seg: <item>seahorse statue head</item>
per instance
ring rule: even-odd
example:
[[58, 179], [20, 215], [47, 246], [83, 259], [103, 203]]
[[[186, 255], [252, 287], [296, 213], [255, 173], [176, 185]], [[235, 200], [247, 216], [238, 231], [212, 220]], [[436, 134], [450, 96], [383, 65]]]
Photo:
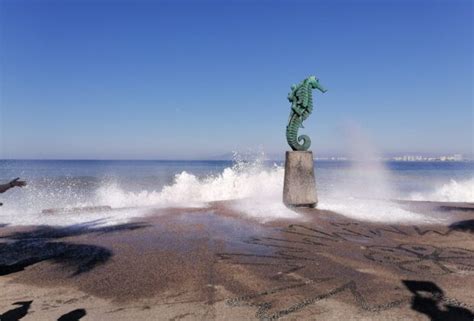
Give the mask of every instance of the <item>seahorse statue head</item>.
[[319, 79], [314, 76], [311, 76], [307, 78], [308, 83], [311, 87], [313, 89], [317, 89], [323, 93], [325, 93], [327, 90], [322, 87], [319, 82]]

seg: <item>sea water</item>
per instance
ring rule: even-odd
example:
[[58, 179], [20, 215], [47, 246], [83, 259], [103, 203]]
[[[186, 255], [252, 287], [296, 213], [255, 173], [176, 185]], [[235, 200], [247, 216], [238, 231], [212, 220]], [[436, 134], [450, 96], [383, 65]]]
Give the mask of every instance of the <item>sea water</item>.
[[[206, 208], [213, 201], [230, 201], [229, 206], [232, 210], [263, 221], [284, 218], [298, 218], [299, 214], [285, 207], [281, 202], [284, 171], [282, 161], [270, 161], [261, 156], [249, 160], [223, 161], [171, 161], [47, 160], [0, 160], [0, 183], [6, 182], [18, 176], [27, 181], [28, 186], [24, 188], [15, 188], [0, 195], [0, 202], [5, 203], [0, 209], [0, 224], [27, 225], [45, 224], [62, 225], [95, 222], [99, 224], [113, 224], [125, 222], [132, 218], [147, 215], [161, 208]], [[346, 216], [362, 220], [388, 222], [430, 221], [426, 217], [400, 208], [392, 199], [455, 202], [474, 202], [474, 162], [368, 162], [316, 161], [315, 166], [319, 203], [318, 208], [336, 211]], [[101, 211], [77, 212], [59, 211], [53, 214], [42, 214], [45, 209], [70, 209], [87, 206], [110, 206], [112, 211]]]

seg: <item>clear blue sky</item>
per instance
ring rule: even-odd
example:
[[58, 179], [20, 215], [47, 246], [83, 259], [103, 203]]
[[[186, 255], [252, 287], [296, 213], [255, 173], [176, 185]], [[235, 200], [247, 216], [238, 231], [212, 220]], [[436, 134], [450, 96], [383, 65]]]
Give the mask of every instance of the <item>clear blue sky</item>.
[[289, 104], [286, 99], [290, 85], [314, 73], [329, 91], [323, 95], [315, 92], [316, 109], [300, 132], [312, 136], [312, 149], [319, 154], [344, 153], [344, 124], [356, 123], [367, 131], [384, 153], [410, 152], [471, 154], [473, 147], [473, 85], [472, 78], [473, 6], [471, 0], [419, 1], [152, 1], [71, 1], [0, 0], [0, 61], [1, 65], [0, 158], [67, 158], [186, 159], [211, 157], [234, 150], [263, 149], [270, 153], [281, 153], [287, 149], [284, 132], [289, 112]]

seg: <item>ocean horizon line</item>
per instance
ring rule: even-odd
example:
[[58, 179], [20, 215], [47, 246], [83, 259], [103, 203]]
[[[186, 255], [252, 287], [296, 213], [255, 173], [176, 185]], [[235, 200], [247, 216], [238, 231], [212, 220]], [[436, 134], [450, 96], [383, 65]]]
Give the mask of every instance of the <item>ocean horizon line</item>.
[[[97, 158], [46, 158], [42, 159], [38, 158], [0, 158], [0, 162], [9, 161], [81, 161], [88, 162], [86, 161], [95, 162], [105, 161], [122, 162], [130, 162], [134, 161], [139, 162], [234, 162], [239, 161], [234, 159], [202, 159], [198, 158], [194, 159], [121, 159], [105, 158], [103, 159]], [[358, 159], [334, 156], [335, 157], [315, 157], [315, 161], [340, 162], [349, 162], [354, 161], [358, 162], [363, 161], [401, 162], [474, 162], [474, 159], [466, 158], [462, 160], [445, 160], [443, 161], [438, 159], [434, 160], [398, 160], [386, 157], [371, 159]], [[271, 158], [262, 160], [267, 162], [276, 161], [280, 162], [285, 160], [283, 158], [277, 159]], [[252, 160], [251, 158], [247, 159], [243, 157], [242, 161]]]

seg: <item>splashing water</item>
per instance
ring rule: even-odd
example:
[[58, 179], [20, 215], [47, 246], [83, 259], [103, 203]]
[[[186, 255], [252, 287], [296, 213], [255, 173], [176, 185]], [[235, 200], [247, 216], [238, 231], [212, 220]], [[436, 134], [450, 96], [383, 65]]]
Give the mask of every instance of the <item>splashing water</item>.
[[474, 177], [463, 181], [457, 181], [451, 178], [450, 182], [437, 187], [434, 191], [422, 193], [417, 192], [415, 193], [411, 193], [409, 199], [413, 200], [424, 201], [456, 202], [474, 202]]
[[[131, 218], [147, 215], [157, 208], [175, 207], [180, 208], [206, 208], [213, 201], [230, 201], [225, 206], [231, 210], [264, 221], [286, 218], [293, 219], [303, 217], [282, 205], [282, 195], [284, 171], [283, 166], [265, 163], [263, 154], [251, 161], [238, 160], [231, 164], [216, 165], [207, 162], [201, 172], [194, 167], [179, 172], [175, 170], [187, 167], [181, 163], [158, 163], [139, 172], [143, 164], [131, 161], [124, 171], [122, 162], [116, 165], [122, 172], [110, 174], [107, 180], [95, 175], [85, 175], [74, 166], [74, 170], [61, 169], [69, 175], [54, 176], [57, 170], [56, 165], [49, 176], [44, 173], [43, 164], [40, 178], [34, 181], [26, 188], [12, 190], [0, 196], [5, 205], [0, 208], [0, 224], [31, 224], [66, 225], [99, 220], [101, 224], [113, 224], [126, 222]], [[348, 167], [344, 164], [317, 164], [316, 173], [319, 201], [318, 208], [333, 211], [358, 220], [398, 223], [411, 222], [430, 222], [430, 217], [405, 210], [389, 200], [399, 198], [421, 200], [473, 202], [474, 178], [467, 180], [455, 180], [430, 191], [402, 194], [393, 185], [406, 180], [403, 176], [393, 177], [394, 173], [388, 170], [382, 162], [375, 161], [373, 147], [365, 143], [352, 145], [366, 145], [361, 153], [367, 157], [366, 161], [354, 162]], [[111, 205], [112, 211], [94, 211], [75, 213], [65, 212], [49, 215], [40, 214], [44, 208], [68, 208]], [[94, 165], [84, 164], [84, 171], [89, 174]], [[106, 171], [101, 164], [95, 171], [102, 173]], [[155, 173], [160, 170], [168, 176], [161, 176]]]
[[139, 206], [160, 207], [206, 207], [209, 202], [235, 200], [230, 206], [234, 210], [265, 221], [280, 218], [296, 218], [300, 215], [284, 206], [281, 200], [281, 195], [283, 187], [283, 170], [282, 166], [265, 167], [261, 158], [251, 162], [240, 161], [230, 168], [225, 168], [221, 174], [200, 178], [184, 171], [176, 175], [172, 184], [166, 186], [160, 191], [142, 191], [137, 193], [124, 191], [115, 184], [102, 187], [98, 191], [99, 203], [109, 204], [113, 207], [135, 207]]
[[[299, 214], [285, 207], [281, 200], [283, 185], [283, 168], [277, 165], [269, 166], [264, 164], [264, 159], [262, 155], [252, 161], [237, 160], [232, 167], [224, 168], [220, 174], [209, 174], [203, 177], [184, 171], [175, 175], [172, 183], [163, 186], [162, 190], [142, 190], [136, 191], [126, 190], [113, 180], [99, 185], [93, 194], [86, 196], [78, 193], [74, 182], [56, 183], [48, 183], [52, 187], [45, 189], [31, 186], [21, 191], [15, 191], [26, 195], [21, 202], [16, 202], [12, 199], [6, 204], [0, 213], [0, 223], [6, 223], [19, 225], [40, 224], [58, 225], [78, 223], [98, 219], [104, 221], [100, 224], [113, 224], [122, 223], [133, 217], [142, 216], [152, 212], [152, 209], [172, 207], [183, 208], [203, 208], [208, 207], [210, 202], [234, 200], [228, 206], [234, 211], [264, 221], [283, 218], [299, 218]], [[56, 215], [45, 215], [40, 212], [46, 208], [60, 208], [69, 209], [78, 207], [110, 205], [114, 211], [78, 213], [70, 213], [62, 212]]]
[[345, 173], [344, 179], [337, 181], [329, 187], [327, 197], [321, 199], [318, 208], [333, 211], [354, 219], [366, 221], [380, 222], [401, 223], [422, 222], [426, 223], [435, 222], [432, 218], [405, 210], [399, 207], [399, 205], [389, 200], [397, 198], [396, 192], [390, 182], [394, 180], [382, 160], [374, 145], [360, 127], [355, 124], [350, 124], [347, 128], [346, 136], [348, 140], [347, 149], [350, 153], [350, 158], [356, 160], [351, 162], [351, 166]]

